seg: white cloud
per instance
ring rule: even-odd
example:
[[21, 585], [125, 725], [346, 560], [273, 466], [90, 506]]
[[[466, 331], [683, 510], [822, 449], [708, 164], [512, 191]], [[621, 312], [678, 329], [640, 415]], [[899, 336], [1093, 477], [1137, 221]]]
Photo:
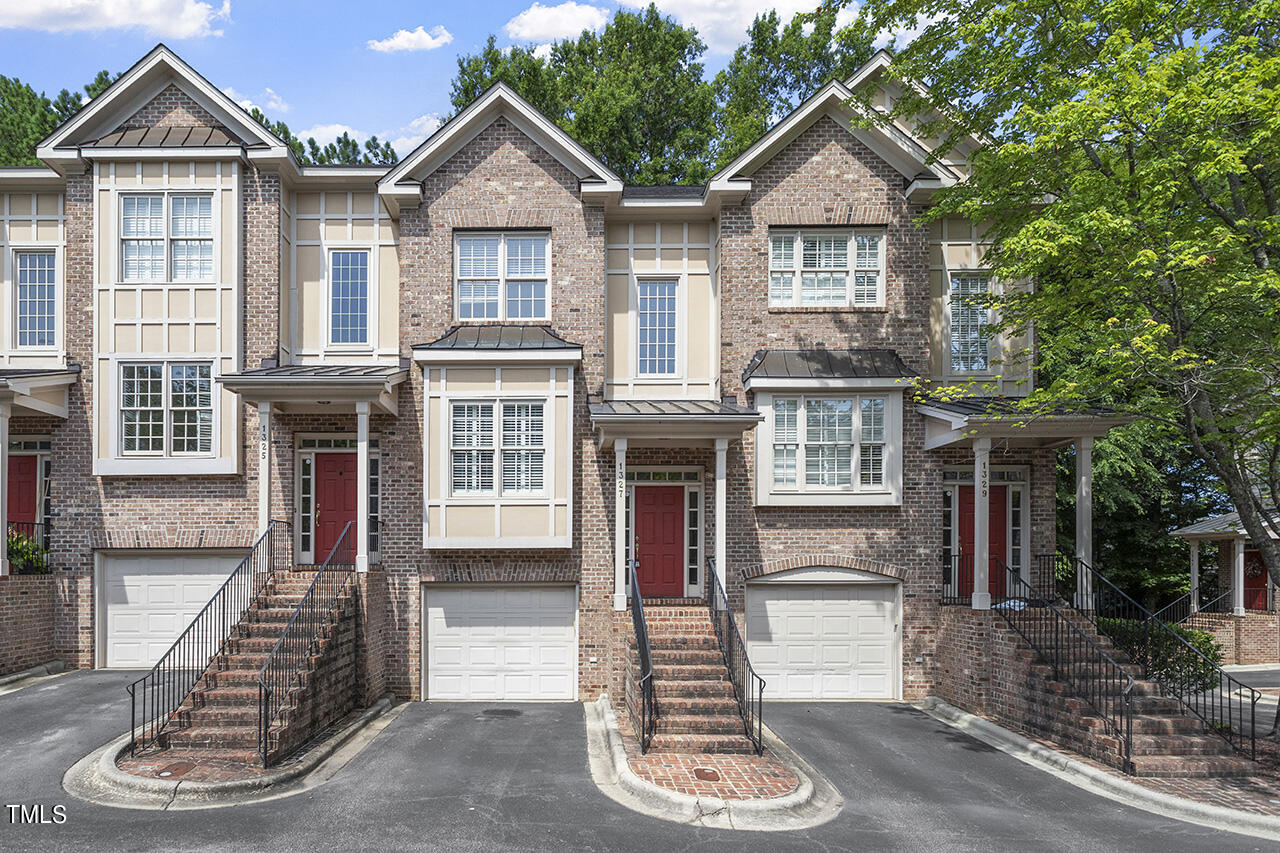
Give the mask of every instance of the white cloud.
[[878, 48], [888, 47], [896, 41], [896, 45], [899, 49], [910, 43], [932, 24], [945, 16], [940, 14], [933, 16], [921, 16], [915, 26], [905, 26], [897, 29], [883, 31], [877, 35], [873, 42], [874, 46]]
[[[771, 4], [763, 4], [758, 0], [652, 0], [660, 12], [673, 18], [685, 26], [694, 26], [711, 53], [731, 54], [745, 38], [748, 28], [756, 16], [767, 12], [770, 6], [776, 9], [781, 20], [788, 21], [797, 13], [814, 11], [818, 4], [815, 0], [779, 0]], [[618, 0], [622, 5], [640, 9], [649, 6], [649, 0]]]
[[262, 93], [255, 97], [246, 96], [232, 87], [225, 87], [221, 91], [245, 109], [249, 110], [255, 107], [269, 114], [287, 113], [291, 106], [277, 93], [269, 87], [264, 89]]
[[577, 36], [584, 30], [597, 31], [603, 28], [610, 15], [607, 11], [598, 7], [569, 1], [551, 7], [535, 2], [531, 6], [508, 21], [503, 29], [510, 39], [521, 41], [546, 42]]
[[223, 31], [214, 27], [217, 22], [230, 20], [230, 1], [226, 0], [219, 6], [199, 0], [15, 0], [0, 3], [0, 29], [10, 28], [29, 29], [52, 32], [95, 31], [122, 29], [140, 29], [156, 37], [181, 39], [222, 35]]
[[421, 25], [414, 30], [400, 29], [390, 37], [380, 40], [368, 40], [367, 47], [378, 52], [423, 51], [433, 50], [453, 42], [453, 36], [444, 26], [438, 25], [428, 31]]
[[553, 48], [553, 44], [551, 42], [539, 44], [532, 50], [534, 57], [545, 60], [550, 58]]
[[305, 142], [308, 138], [314, 138], [321, 147], [345, 133], [349, 134], [355, 141], [362, 143], [370, 134], [347, 125], [338, 123], [316, 125], [310, 128], [297, 132], [296, 136]]

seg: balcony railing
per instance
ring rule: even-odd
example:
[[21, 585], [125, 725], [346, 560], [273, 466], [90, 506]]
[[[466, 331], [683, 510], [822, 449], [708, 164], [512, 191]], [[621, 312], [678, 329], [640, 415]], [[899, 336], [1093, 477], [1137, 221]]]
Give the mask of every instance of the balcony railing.
[[49, 545], [49, 528], [45, 523], [8, 521], [7, 543], [7, 551], [11, 574], [48, 574], [51, 570], [48, 553]]

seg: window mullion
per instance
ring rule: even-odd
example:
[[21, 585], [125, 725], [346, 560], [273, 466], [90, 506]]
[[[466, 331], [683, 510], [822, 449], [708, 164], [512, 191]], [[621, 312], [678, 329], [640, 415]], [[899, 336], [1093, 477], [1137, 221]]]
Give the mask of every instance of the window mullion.
[[498, 247], [498, 268], [497, 272], [498, 290], [498, 319], [504, 322], [508, 319], [507, 300], [507, 238], [505, 233], [499, 236]]

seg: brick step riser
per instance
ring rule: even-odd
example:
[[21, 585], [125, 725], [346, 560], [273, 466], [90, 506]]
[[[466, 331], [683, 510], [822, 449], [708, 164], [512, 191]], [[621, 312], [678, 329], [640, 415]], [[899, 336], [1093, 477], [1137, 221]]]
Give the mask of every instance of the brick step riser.
[[[708, 650], [720, 653], [720, 647], [718, 641], [713, 637], [692, 637], [674, 635], [670, 637], [658, 638], [650, 637], [650, 648], [653, 653], [661, 650]], [[639, 651], [633, 639], [628, 641], [628, 651], [633, 654]]]
[[654, 736], [651, 747], [654, 751], [691, 754], [709, 753], [720, 754], [744, 754], [754, 751], [751, 742], [743, 735], [719, 735], [715, 736], [697, 735], [669, 735], [659, 734]]
[[664, 696], [659, 694], [659, 709], [661, 713], [688, 716], [737, 716], [738, 708], [735, 700], [724, 698], [711, 698], [705, 702], [698, 702], [699, 697], [679, 696]]
[[[1209, 734], [1202, 721], [1197, 718], [1180, 714], [1143, 714], [1135, 713], [1132, 718], [1133, 734]], [[1040, 704], [1030, 700], [1026, 706], [1031, 717], [1076, 726], [1082, 731], [1095, 731], [1105, 726], [1104, 719], [1092, 708], [1088, 707], [1081, 701], [1081, 708], [1070, 708], [1059, 705]]]
[[654, 684], [656, 696], [663, 697], [687, 698], [706, 697], [726, 698], [734, 702], [732, 683], [726, 680], [718, 681], [700, 681], [658, 680]]
[[[652, 661], [655, 668], [662, 666], [673, 666], [724, 667], [724, 656], [717, 650], [662, 650], [654, 649], [652, 653]], [[636, 662], [638, 667], [638, 656]]]
[[[1228, 756], [1233, 751], [1223, 739], [1211, 734], [1152, 734], [1133, 732], [1132, 755], [1205, 756]], [[1122, 747], [1121, 740], [1106, 727], [1084, 729], [1070, 722], [1049, 722], [1041, 721], [1033, 728], [1057, 742], [1099, 752], [1106, 755], [1119, 755]]]

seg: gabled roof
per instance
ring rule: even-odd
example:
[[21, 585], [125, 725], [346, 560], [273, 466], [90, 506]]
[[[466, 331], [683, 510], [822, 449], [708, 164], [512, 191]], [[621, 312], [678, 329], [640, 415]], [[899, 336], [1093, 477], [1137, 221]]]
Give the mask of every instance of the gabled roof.
[[439, 129], [389, 171], [379, 183], [379, 192], [396, 210], [401, 205], [410, 206], [417, 203], [422, 178], [434, 171], [500, 116], [504, 117], [553, 156], [582, 181], [610, 191], [622, 192], [622, 179], [551, 120], [541, 113], [506, 84], [499, 81]]
[[262, 156], [287, 159], [291, 156], [285, 143], [249, 116], [246, 111], [163, 44], [159, 44], [84, 108], [57, 128], [37, 146], [37, 156], [55, 167], [68, 165], [80, 159], [80, 148], [111, 137], [121, 124], [171, 84], [175, 86], [203, 107], [221, 123], [231, 145], [253, 148]]
[[[1172, 536], [1188, 539], [1208, 539], [1248, 537], [1238, 511], [1234, 511], [1199, 521], [1171, 532]], [[1273, 524], [1280, 525], [1280, 515], [1273, 514]], [[1270, 538], [1280, 538], [1273, 532], [1269, 532]]]
[[944, 183], [955, 182], [959, 176], [941, 164], [927, 164], [930, 151], [896, 127], [874, 124], [867, 127], [854, 126], [854, 122], [862, 118], [849, 106], [854, 93], [844, 84], [833, 79], [766, 133], [733, 161], [714, 175], [709, 183], [711, 190], [729, 190], [746, 186], [750, 177], [823, 116], [829, 116], [899, 172], [908, 181], [917, 180], [923, 176], [933, 178]]

